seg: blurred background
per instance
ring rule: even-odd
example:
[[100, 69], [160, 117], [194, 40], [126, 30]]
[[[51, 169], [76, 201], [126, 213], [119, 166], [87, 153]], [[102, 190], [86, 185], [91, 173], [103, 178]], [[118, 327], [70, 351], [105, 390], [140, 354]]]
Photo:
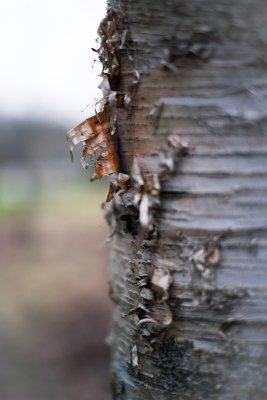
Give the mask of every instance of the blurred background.
[[100, 66], [95, 60], [97, 54], [90, 49], [99, 46], [96, 42], [98, 24], [105, 15], [105, 0], [48, 0], [44, 2], [33, 0], [1, 0], [0, 5], [0, 44], [1, 52], [0, 75], [0, 325], [0, 400], [84, 400], [108, 399], [108, 351], [104, 341], [108, 333], [109, 315], [108, 284], [109, 277], [108, 260], [108, 248], [105, 242], [108, 232], [100, 206], [107, 188], [106, 182], [89, 183], [90, 171], [84, 171], [80, 164], [80, 153], [76, 148], [73, 165], [70, 161], [68, 146], [65, 137], [66, 131], [94, 113], [94, 104], [101, 95], [98, 89]]

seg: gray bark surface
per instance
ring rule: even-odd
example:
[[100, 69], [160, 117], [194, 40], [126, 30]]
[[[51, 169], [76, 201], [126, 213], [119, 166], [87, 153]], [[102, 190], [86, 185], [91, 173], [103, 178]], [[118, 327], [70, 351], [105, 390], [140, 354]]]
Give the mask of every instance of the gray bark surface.
[[[183, 399], [267, 399], [267, 156], [267, 4], [265, 0], [226, 0], [219, 2], [208, 0], [177, 1], [133, 0], [111, 0], [110, 7], [123, 15], [127, 24], [127, 37], [125, 47], [117, 52], [121, 68], [120, 91], [128, 91], [136, 71], [140, 72], [140, 82], [129, 109], [116, 109], [118, 135], [120, 143], [120, 155], [125, 173], [130, 173], [133, 157], [137, 157], [143, 176], [160, 173], [169, 160], [176, 162], [174, 170], [161, 179], [160, 204], [153, 212], [155, 229], [136, 249], [134, 226], [138, 224], [131, 207], [127, 207], [127, 193], [122, 198], [122, 203], [113, 202], [118, 225], [112, 242], [112, 295], [114, 310], [111, 336], [112, 350], [113, 398], [130, 400]], [[169, 135], [179, 135], [180, 139], [188, 143], [188, 155], [176, 154], [173, 161], [167, 142]], [[156, 268], [170, 280], [164, 295], [158, 295], [152, 281]]]

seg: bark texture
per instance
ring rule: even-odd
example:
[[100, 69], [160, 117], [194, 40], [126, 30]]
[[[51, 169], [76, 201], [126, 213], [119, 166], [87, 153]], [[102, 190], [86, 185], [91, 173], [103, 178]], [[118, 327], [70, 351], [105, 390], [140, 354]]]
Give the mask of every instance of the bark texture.
[[[112, 366], [114, 399], [140, 400], [203, 399], [267, 399], [267, 186], [267, 51], [267, 0], [224, 0], [217, 2], [210, 0], [133, 0], [112, 0], [108, 5], [126, 21], [126, 40], [117, 53], [120, 66], [120, 92], [128, 92], [138, 71], [140, 78], [138, 89], [132, 97], [130, 109], [116, 109], [117, 128], [123, 172], [130, 174], [133, 157], [137, 158], [143, 178], [159, 175], [161, 183], [159, 204], [154, 206], [152, 227], [142, 242], [136, 245], [140, 225], [138, 221], [139, 210], [133, 206], [130, 194], [116, 195], [112, 207], [118, 222], [112, 244], [112, 270], [114, 311], [111, 338], [113, 357]], [[174, 150], [173, 141], [188, 142], [188, 155]]]

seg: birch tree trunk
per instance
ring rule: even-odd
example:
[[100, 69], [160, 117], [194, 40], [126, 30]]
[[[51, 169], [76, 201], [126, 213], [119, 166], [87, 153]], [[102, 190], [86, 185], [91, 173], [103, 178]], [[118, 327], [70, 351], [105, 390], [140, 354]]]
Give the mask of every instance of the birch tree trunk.
[[217, 2], [210, 0], [111, 0], [108, 8], [123, 21], [123, 42], [116, 53], [120, 66], [119, 92], [128, 93], [131, 107], [115, 109], [122, 172], [131, 175], [136, 188], [115, 196], [112, 202], [112, 218], [116, 217], [116, 227], [112, 242], [112, 296], [114, 307], [111, 337], [113, 399], [134, 400], [205, 399], [267, 399], [267, 393], [267, 171], [267, 45], [267, 0], [224, 0]]

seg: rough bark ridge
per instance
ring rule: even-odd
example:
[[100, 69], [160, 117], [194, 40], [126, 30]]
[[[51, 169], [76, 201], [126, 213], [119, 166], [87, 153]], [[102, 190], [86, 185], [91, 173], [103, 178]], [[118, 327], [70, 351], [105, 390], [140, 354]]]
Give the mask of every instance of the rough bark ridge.
[[[140, 0], [111, 0], [108, 6], [126, 20], [123, 45], [116, 52], [120, 66], [120, 92], [127, 92], [136, 74], [140, 74], [140, 82], [129, 109], [116, 109], [117, 129], [120, 142], [120, 155], [125, 174], [131, 174], [136, 186], [144, 189], [144, 182], [160, 177], [160, 196], [148, 206], [135, 200], [137, 190], [116, 195], [113, 201], [113, 212], [116, 218], [116, 226], [112, 246], [112, 259], [114, 316], [111, 337], [113, 356], [113, 399], [151, 399], [264, 399], [267, 395], [267, 275], [266, 270], [267, 246], [267, 69], [266, 65], [267, 5], [266, 0], [224, 0], [218, 3], [210, 0], [174, 0], [170, 1]], [[140, 234], [140, 213], [148, 210], [152, 215], [148, 230]], [[155, 186], [147, 184], [146, 194], [150, 198], [155, 197]], [[187, 141], [189, 154], [184, 155], [179, 151]], [[109, 220], [115, 222], [110, 213]]]

